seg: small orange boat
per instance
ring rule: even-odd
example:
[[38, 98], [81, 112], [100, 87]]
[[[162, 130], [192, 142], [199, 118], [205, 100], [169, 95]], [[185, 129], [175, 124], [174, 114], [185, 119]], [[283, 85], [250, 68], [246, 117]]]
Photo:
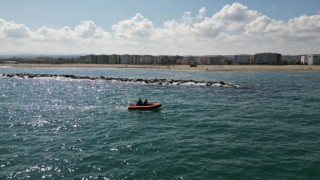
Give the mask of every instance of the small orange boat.
[[152, 103], [148, 103], [148, 105], [142, 105], [130, 104], [128, 107], [129, 110], [142, 110], [155, 109], [160, 107], [163, 105], [159, 102], [150, 102]]

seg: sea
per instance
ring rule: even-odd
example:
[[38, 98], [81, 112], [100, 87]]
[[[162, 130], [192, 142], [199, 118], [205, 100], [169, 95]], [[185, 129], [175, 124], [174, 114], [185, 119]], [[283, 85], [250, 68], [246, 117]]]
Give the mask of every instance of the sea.
[[[320, 179], [320, 72], [308, 71], [189, 71], [165, 69], [60, 68], [24, 68], [0, 67], [0, 179], [222, 179]], [[127, 78], [191, 80], [225, 82], [233, 86], [206, 86], [202, 84], [187, 83], [177, 84], [148, 84], [141, 82], [127, 82], [112, 80], [71, 79], [60, 77], [23, 78], [1, 76], [10, 73], [52, 74], [84, 76]], [[161, 109], [149, 111], [128, 111], [128, 104], [137, 102], [138, 98], [146, 99], [150, 102], [162, 102]]]

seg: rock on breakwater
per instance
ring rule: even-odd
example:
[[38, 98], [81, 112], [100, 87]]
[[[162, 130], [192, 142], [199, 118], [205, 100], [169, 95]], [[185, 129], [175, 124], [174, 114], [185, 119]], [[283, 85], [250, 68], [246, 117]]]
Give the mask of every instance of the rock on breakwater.
[[189, 85], [210, 86], [218, 86], [233, 87], [237, 87], [240, 85], [229, 83], [227, 83], [223, 81], [216, 82], [212, 81], [208, 81], [186, 80], [164, 79], [159, 79], [155, 78], [153, 79], [131, 78], [117, 78], [113, 77], [95, 76], [81, 76], [62, 74], [39, 74], [19, 73], [13, 73], [9, 74], [0, 74], [0, 76], [12, 78], [14, 77], [21, 78], [64, 78], [68, 79], [89, 80], [107, 80], [111, 81], [130, 82], [143, 83], [148, 84], [169, 85]]

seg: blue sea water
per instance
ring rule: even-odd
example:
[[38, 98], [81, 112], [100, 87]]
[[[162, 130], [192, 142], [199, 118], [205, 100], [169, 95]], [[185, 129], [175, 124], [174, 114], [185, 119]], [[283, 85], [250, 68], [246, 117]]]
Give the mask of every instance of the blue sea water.
[[[35, 78], [31, 79], [0, 77], [0, 179], [172, 179], [318, 179], [320, 175], [320, 72], [291, 71], [287, 72], [228, 71], [224, 72], [204, 71], [187, 71], [134, 69], [36, 68], [0, 68], [0, 74], [15, 73], [52, 74], [66, 74], [84, 76], [124, 77], [129, 78], [158, 78], [215, 81], [222, 81], [238, 85], [230, 87], [215, 86], [211, 87], [190, 85], [159, 85], [127, 82], [92, 80], [74, 80], [63, 78]], [[163, 106], [158, 111], [127, 111], [127, 104], [137, 101], [139, 97], [162, 102]]]

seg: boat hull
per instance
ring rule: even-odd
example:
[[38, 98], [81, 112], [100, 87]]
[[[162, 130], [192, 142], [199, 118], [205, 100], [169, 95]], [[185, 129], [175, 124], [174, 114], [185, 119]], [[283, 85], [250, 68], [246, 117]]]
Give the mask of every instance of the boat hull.
[[129, 105], [128, 108], [130, 110], [143, 110], [156, 109], [162, 106], [163, 105], [159, 102], [153, 102], [151, 103], [147, 104], [149, 105], [141, 105], [141, 106], [134, 104]]

